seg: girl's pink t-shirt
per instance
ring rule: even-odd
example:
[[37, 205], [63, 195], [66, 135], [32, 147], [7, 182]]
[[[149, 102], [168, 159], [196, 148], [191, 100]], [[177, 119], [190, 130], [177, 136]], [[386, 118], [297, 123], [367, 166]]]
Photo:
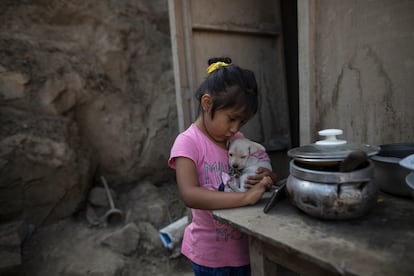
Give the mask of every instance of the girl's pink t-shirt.
[[[208, 210], [192, 209], [192, 222], [186, 227], [182, 244], [182, 253], [192, 261], [200, 265], [210, 267], [241, 266], [249, 264], [248, 240], [246, 235], [235, 229], [214, 219], [212, 212]], [[219, 186], [222, 182], [222, 172], [228, 173], [229, 169], [227, 151], [213, 143], [205, 134], [201, 132], [194, 123], [187, 130], [178, 135], [171, 150], [168, 166], [175, 169], [174, 157], [185, 157], [194, 161], [197, 169], [199, 184], [203, 187], [209, 190], [218, 190]], [[243, 137], [242, 133], [238, 133], [234, 136]]]

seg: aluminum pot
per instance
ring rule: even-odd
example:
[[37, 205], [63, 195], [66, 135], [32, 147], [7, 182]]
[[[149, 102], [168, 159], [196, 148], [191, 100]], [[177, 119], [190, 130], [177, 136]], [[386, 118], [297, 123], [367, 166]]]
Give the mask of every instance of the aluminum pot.
[[286, 186], [290, 199], [294, 205], [309, 215], [325, 219], [347, 219], [361, 216], [371, 208], [375, 203], [377, 191], [377, 187], [374, 181], [374, 165], [368, 158], [378, 153], [379, 147], [365, 144], [355, 144], [342, 140], [337, 140], [336, 135], [342, 135], [342, 130], [336, 129], [319, 130], [319, 135], [327, 137], [314, 143], [289, 150], [287, 155], [293, 158], [290, 163], [290, 173]]
[[334, 172], [308, 169], [300, 162], [291, 159], [290, 166], [290, 173], [286, 186], [291, 202], [304, 212], [312, 216], [324, 219], [347, 219], [359, 217], [363, 215], [375, 205], [377, 194], [377, 187], [374, 182], [374, 166], [372, 161], [367, 161], [364, 168], [349, 172]]
[[379, 153], [371, 157], [375, 166], [375, 180], [380, 189], [385, 192], [396, 196], [407, 197], [411, 197], [411, 193], [412, 189], [407, 185], [406, 178], [411, 171], [411, 170], [400, 165], [400, 161], [411, 154], [414, 154], [414, 143], [397, 143], [391, 144], [380, 145]]

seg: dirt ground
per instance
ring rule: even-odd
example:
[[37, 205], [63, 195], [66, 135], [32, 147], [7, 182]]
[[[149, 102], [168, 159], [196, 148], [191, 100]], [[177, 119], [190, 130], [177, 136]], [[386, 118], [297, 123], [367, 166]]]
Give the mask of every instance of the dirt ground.
[[[149, 223], [137, 221], [133, 222], [136, 229], [140, 229], [137, 248], [131, 253], [122, 252], [118, 249], [126, 246], [134, 240], [127, 235], [123, 235], [115, 241], [113, 246], [103, 241], [124, 227], [125, 224], [121, 225], [91, 226], [86, 219], [85, 211], [81, 210], [80, 212], [69, 218], [61, 220], [56, 223], [41, 227], [29, 234], [22, 246], [23, 268], [26, 276], [87, 275], [130, 276], [149, 275], [160, 276], [164, 275], [177, 276], [181, 275], [188, 276], [193, 275], [190, 262], [184, 256], [179, 253], [179, 244], [175, 250], [170, 250], [164, 247], [159, 236], [159, 230], [154, 227], [148, 227]], [[177, 206], [177, 196], [175, 186], [169, 185], [168, 193], [164, 193], [170, 198], [175, 198], [174, 207], [170, 204], [169, 209], [174, 209], [172, 216], [182, 215], [182, 206]]]
[[40, 230], [29, 239], [23, 246], [23, 262], [25, 275], [30, 276], [83, 275], [153, 275], [157, 276], [168, 275], [174, 276], [185, 275], [193, 275], [190, 264], [186, 258], [182, 255], [172, 258], [169, 251], [158, 250], [149, 253], [141, 252], [137, 252], [131, 256], [120, 256], [112, 252], [107, 248], [101, 246], [97, 246], [96, 239], [92, 236], [99, 236], [104, 232], [92, 230], [83, 225], [72, 220], [60, 223]]

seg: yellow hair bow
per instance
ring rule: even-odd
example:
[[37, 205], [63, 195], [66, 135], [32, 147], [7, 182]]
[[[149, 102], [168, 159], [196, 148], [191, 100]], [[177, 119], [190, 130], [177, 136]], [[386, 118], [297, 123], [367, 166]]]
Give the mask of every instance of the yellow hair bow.
[[214, 71], [222, 67], [230, 65], [230, 64], [224, 62], [218, 61], [220, 62], [216, 62], [209, 65], [207, 69], [207, 73], [209, 74]]

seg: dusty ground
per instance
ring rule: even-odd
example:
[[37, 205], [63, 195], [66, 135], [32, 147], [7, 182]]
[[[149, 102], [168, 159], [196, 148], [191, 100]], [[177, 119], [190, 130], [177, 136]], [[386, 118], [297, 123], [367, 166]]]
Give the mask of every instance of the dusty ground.
[[74, 219], [70, 219], [38, 230], [23, 246], [23, 254], [24, 270], [27, 276], [84, 275], [173, 275], [192, 275], [190, 265], [187, 259], [181, 255], [172, 259], [170, 251], [161, 249], [153, 250], [150, 252], [143, 252], [140, 250], [130, 256], [122, 256], [111, 251], [110, 249], [100, 245], [98, 241], [100, 237], [106, 233], [109, 229], [102, 229], [98, 230], [89, 228], [88, 226]]
[[[24, 270], [27, 276], [86, 275], [120, 275], [124, 276], [153, 275], [157, 276], [166, 275], [174, 276], [183, 275], [193, 275], [190, 263], [184, 256], [180, 255], [178, 250], [172, 251], [165, 248], [159, 238], [159, 229], [152, 227], [142, 230], [142, 226], [151, 225], [145, 221], [141, 222], [137, 221], [134, 222], [140, 230], [138, 246], [132, 253], [124, 254], [120, 253], [116, 246], [112, 247], [107, 245], [102, 242], [105, 238], [125, 226], [126, 224], [92, 227], [86, 219], [84, 210], [74, 216], [35, 230], [22, 245], [23, 265]], [[169, 191], [163, 194], [175, 205], [169, 204], [169, 212], [176, 217], [182, 214], [182, 206], [177, 206], [177, 194], [174, 186], [169, 185]], [[121, 246], [126, 246], [133, 240], [126, 236], [115, 242]]]
[[81, 224], [74, 221], [66, 221], [63, 223], [58, 224], [38, 232], [23, 246], [24, 266], [24, 270], [27, 276], [84, 275], [171, 275], [192, 275], [190, 266], [186, 258], [181, 255], [176, 258], [171, 258], [169, 251], [160, 251], [147, 254], [140, 252], [128, 257], [115, 254], [107, 248], [97, 246], [95, 238], [90, 238], [96, 235], [92, 230]]

